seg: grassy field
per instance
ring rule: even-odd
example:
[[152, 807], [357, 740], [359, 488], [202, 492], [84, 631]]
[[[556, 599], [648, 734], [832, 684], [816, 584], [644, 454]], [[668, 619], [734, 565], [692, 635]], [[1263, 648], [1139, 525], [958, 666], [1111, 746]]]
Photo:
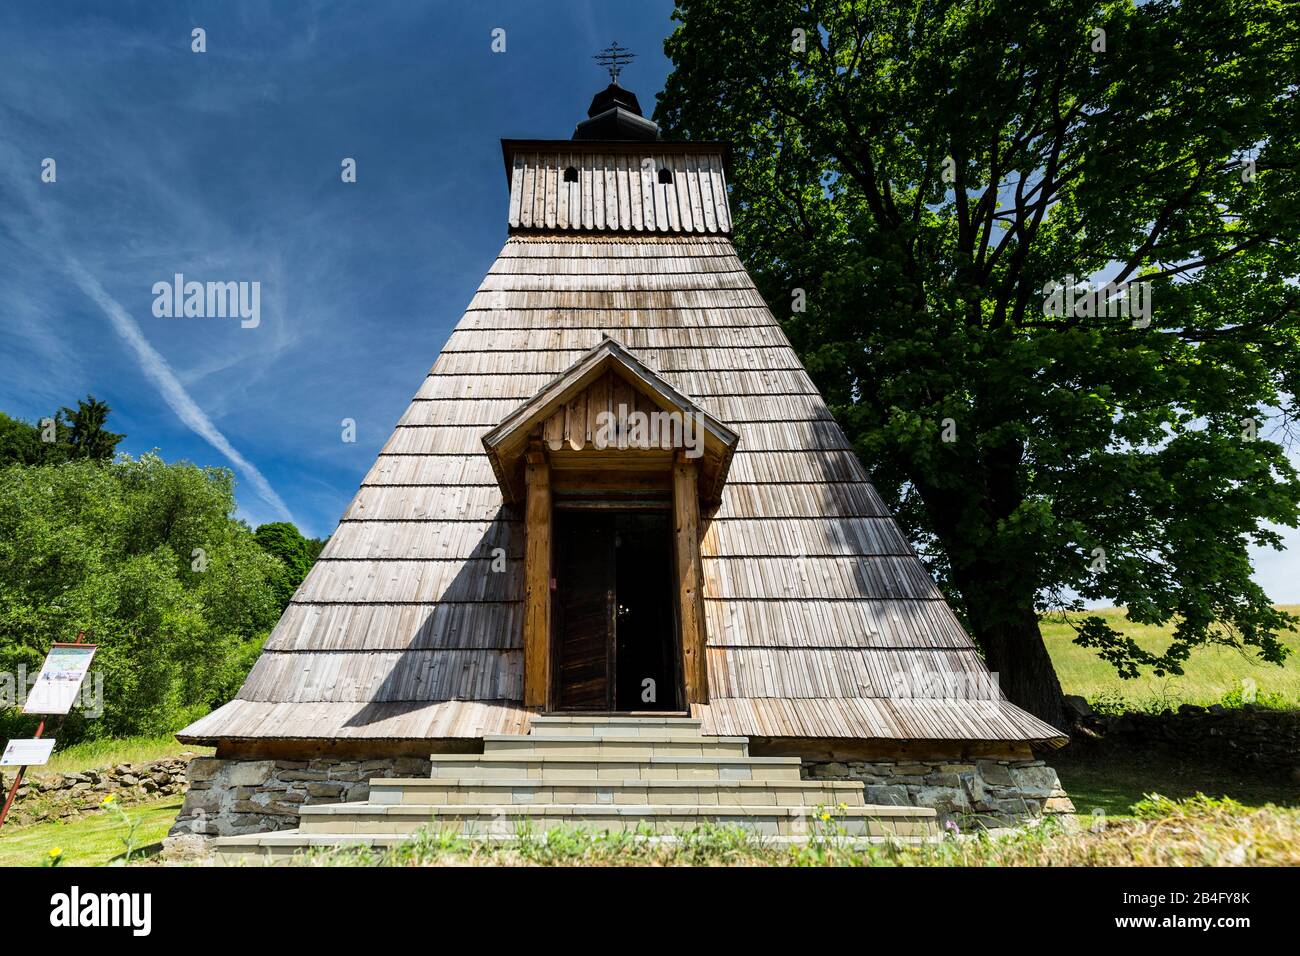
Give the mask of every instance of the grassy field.
[[[1283, 666], [1262, 663], [1252, 656], [1230, 648], [1208, 647], [1194, 651], [1183, 676], [1145, 676], [1129, 680], [1120, 679], [1112, 666], [1098, 657], [1094, 651], [1073, 644], [1074, 631], [1060, 618], [1043, 620], [1042, 633], [1066, 694], [1078, 694], [1109, 709], [1125, 708], [1142, 710], [1176, 708], [1179, 703], [1206, 705], [1223, 702], [1229, 695], [1242, 693], [1244, 680], [1252, 679], [1261, 702], [1278, 699], [1300, 708], [1300, 631], [1284, 634], [1280, 638], [1293, 652]], [[1125, 620], [1123, 609], [1104, 609], [1085, 613], [1105, 617], [1114, 628], [1134, 637], [1142, 646], [1152, 651], [1167, 646], [1172, 627], [1158, 628], [1134, 625]], [[1284, 606], [1285, 610], [1300, 614], [1300, 605]]]
[[[83, 866], [99, 866], [122, 860], [129, 828], [118, 813], [105, 809], [72, 820], [43, 823], [12, 830], [6, 826], [0, 839], [0, 866], [39, 866], [47, 863], [51, 850], [62, 850], [60, 865]], [[133, 861], [158, 851], [181, 806], [181, 797], [172, 797], [124, 810], [129, 821], [139, 821], [133, 838], [135, 849]]]

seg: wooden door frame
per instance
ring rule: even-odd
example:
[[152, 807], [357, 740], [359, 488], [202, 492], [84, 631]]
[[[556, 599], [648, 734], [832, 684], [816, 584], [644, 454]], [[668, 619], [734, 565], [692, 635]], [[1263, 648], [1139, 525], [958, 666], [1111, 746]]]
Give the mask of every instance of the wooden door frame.
[[550, 636], [552, 625], [551, 589], [553, 560], [552, 501], [549, 464], [539, 441], [533, 440], [526, 455], [526, 486], [524, 572], [523, 656], [524, 706], [529, 707], [548, 707], [550, 702], [551, 667]]
[[[554, 499], [551, 471], [546, 451], [539, 439], [529, 444], [525, 473], [526, 496], [525, 516], [523, 648], [524, 706], [551, 712], [559, 703], [555, 680], [555, 604], [553, 596], [555, 548], [554, 513], [558, 504]], [[703, 577], [700, 550], [701, 537], [698, 490], [699, 463], [679, 451], [672, 460], [672, 518], [670, 522], [672, 536], [674, 595], [674, 647], [676, 666], [674, 696], [689, 711], [692, 704], [708, 702], [705, 617], [703, 611]], [[609, 656], [611, 702], [616, 704], [616, 628], [606, 628], [615, 646]]]
[[[680, 597], [675, 586], [676, 548], [671, 502], [640, 500], [631, 502], [593, 496], [585, 499], [553, 500], [551, 513], [552, 527], [552, 570], [555, 566], [559, 537], [554, 529], [558, 523], [555, 514], [562, 511], [591, 511], [612, 514], [645, 512], [662, 513], [669, 518], [668, 529], [672, 542], [670, 546], [674, 565], [670, 576], [673, 582], [670, 646], [673, 708], [666, 710], [620, 710], [617, 706], [618, 632], [616, 612], [617, 606], [617, 578], [612, 592], [607, 592], [606, 610], [610, 617], [606, 627], [607, 643], [606, 653], [607, 707], [601, 710], [560, 709], [559, 664], [559, 641], [549, 640], [549, 660], [550, 680], [544, 712], [559, 714], [603, 714], [616, 715], [689, 713], [683, 659]], [[561, 601], [557, 587], [551, 605], [551, 636], [559, 633]]]

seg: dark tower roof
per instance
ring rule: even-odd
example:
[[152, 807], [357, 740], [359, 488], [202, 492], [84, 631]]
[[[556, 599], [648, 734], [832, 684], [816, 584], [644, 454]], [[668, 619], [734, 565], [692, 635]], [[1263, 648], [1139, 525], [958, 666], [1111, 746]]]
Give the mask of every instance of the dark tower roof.
[[635, 94], [614, 82], [595, 95], [588, 111], [588, 119], [578, 123], [572, 138], [578, 140], [623, 141], [657, 141], [660, 137], [660, 131], [656, 123], [644, 117]]

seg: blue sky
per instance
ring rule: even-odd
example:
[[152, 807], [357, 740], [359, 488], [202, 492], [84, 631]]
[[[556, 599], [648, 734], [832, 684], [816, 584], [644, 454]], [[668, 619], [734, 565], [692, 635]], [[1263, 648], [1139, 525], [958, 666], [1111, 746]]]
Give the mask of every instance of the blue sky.
[[[671, 1], [293, 4], [265, 2], [52, 3], [21, 0], [0, 6], [0, 377], [0, 409], [32, 421], [90, 392], [107, 402], [133, 456], [157, 447], [166, 458], [233, 467], [239, 481], [240, 515], [252, 524], [289, 517], [311, 536], [329, 535], [507, 235], [507, 190], [500, 157], [499, 138], [566, 138], [607, 78], [590, 56], [614, 39], [640, 55], [621, 77], [649, 112], [670, 68], [661, 44], [671, 30]], [[196, 280], [261, 282], [261, 324], [253, 329], [229, 319], [155, 318], [152, 287], [177, 273]], [[1300, 601], [1300, 536], [1288, 531], [1292, 552], [1258, 554], [1259, 578], [1276, 600]], [[340, 162], [356, 159], [357, 183], [341, 183]], [[39, 181], [44, 158], [57, 161], [57, 183]], [[193, 28], [206, 30], [207, 53], [191, 52]], [[356, 443], [340, 440], [345, 417], [357, 422]], [[490, 49], [495, 28], [505, 29], [505, 53]]]
[[[311, 535], [329, 534], [505, 239], [507, 198], [499, 138], [566, 138], [608, 78], [590, 56], [615, 39], [640, 55], [621, 78], [649, 110], [670, 68], [661, 47], [670, 30], [671, 3], [416, 3], [359, 4], [216, 3], [6, 3], [0, 11], [0, 295], [5, 335], [0, 353], [0, 409], [32, 421], [90, 391], [113, 406], [116, 429], [129, 435], [121, 450], [236, 468], [241, 515], [253, 524], [288, 516]], [[154, 318], [152, 286], [178, 272], [193, 280], [261, 282], [261, 324], [247, 330], [232, 320]], [[357, 183], [340, 181], [343, 157], [357, 159]], [[192, 28], [207, 31], [207, 53], [191, 52]], [[55, 158], [57, 182], [40, 183], [41, 162]], [[341, 442], [342, 419], [357, 421], [356, 443]], [[490, 49], [495, 28], [505, 29], [505, 53]]]

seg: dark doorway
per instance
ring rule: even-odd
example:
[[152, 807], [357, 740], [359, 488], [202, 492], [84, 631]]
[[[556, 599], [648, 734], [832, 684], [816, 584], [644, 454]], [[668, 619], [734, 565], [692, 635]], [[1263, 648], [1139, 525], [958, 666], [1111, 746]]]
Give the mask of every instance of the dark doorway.
[[673, 581], [672, 537], [669, 516], [666, 511], [630, 511], [557, 507], [555, 514], [554, 593], [555, 627], [553, 703], [558, 710], [638, 712], [681, 709], [680, 674]]

